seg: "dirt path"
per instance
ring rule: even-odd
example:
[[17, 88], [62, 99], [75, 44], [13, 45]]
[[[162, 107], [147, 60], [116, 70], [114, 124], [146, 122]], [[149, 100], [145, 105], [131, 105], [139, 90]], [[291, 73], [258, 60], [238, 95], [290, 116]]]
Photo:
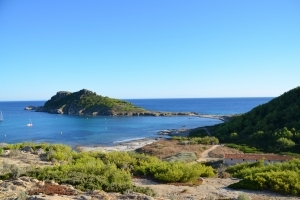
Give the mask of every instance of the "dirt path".
[[204, 162], [214, 160], [220, 160], [220, 158], [211, 158], [208, 153], [213, 150], [220, 146], [221, 145], [213, 145], [212, 147], [206, 150], [201, 153], [201, 158], [200, 158], [195, 162]]
[[211, 136], [210, 132], [206, 129], [208, 128], [203, 128], [207, 133], [210, 137]]
[[174, 186], [176, 185], [158, 183], [150, 180], [142, 179], [134, 179], [133, 181], [135, 185], [145, 187], [149, 187], [153, 189], [158, 195], [153, 199], [160, 200], [196, 200], [219, 199], [235, 199], [241, 194], [245, 194], [251, 198], [251, 200], [288, 200], [286, 199], [293, 200], [299, 200], [299, 197], [294, 197], [281, 195], [270, 192], [260, 191], [238, 190], [233, 190], [227, 187], [229, 185], [239, 181], [239, 180], [230, 179], [210, 178], [204, 178], [204, 181], [202, 185], [192, 187], [188, 186]]

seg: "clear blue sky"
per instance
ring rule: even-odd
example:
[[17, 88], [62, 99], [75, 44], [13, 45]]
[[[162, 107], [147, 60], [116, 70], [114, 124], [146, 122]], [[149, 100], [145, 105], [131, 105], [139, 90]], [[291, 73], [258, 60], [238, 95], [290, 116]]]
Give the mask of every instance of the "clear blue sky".
[[298, 86], [300, 81], [300, 0], [246, 0], [242, 1], [220, 0], [205, 1], [197, 0], [111, 0], [107, 1], [95, 0], [62, 0], [0, 0], [0, 101], [15, 100], [46, 100], [61, 90], [74, 92], [84, 88], [94, 91], [98, 94], [115, 98], [181, 98], [214, 97], [274, 97]]

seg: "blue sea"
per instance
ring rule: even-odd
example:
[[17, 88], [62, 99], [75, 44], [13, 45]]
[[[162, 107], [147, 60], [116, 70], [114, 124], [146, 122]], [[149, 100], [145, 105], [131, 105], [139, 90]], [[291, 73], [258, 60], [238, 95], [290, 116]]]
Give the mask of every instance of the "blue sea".
[[[73, 146], [78, 145], [94, 146], [95, 145], [112, 145], [124, 141], [145, 138], [153, 138], [158, 137], [157, 133], [162, 130], [170, 129], [191, 128], [214, 125], [223, 122], [219, 120], [186, 116], [158, 117], [148, 116], [86, 116], [76, 116], [53, 114], [23, 110], [28, 105], [39, 106], [44, 105], [45, 101], [11, 101], [9, 102], [0, 102], [0, 111], [2, 111], [4, 121], [0, 123], [0, 143], [14, 143], [27, 141], [30, 142], [38, 142], [61, 143]], [[196, 112], [200, 114], [209, 114], [220, 115], [239, 114], [247, 112], [259, 105], [269, 102], [273, 97], [266, 97], [262, 98], [202, 98], [180, 99], [125, 99], [136, 105], [152, 111], [181, 112]], [[26, 125], [31, 121], [33, 126], [29, 127]]]

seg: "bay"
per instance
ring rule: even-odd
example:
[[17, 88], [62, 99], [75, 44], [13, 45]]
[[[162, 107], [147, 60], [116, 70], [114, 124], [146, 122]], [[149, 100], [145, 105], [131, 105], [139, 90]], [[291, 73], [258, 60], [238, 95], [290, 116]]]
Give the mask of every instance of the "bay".
[[[117, 142], [142, 138], [158, 137], [157, 132], [161, 130], [170, 129], [189, 128], [193, 128], [212, 125], [222, 123], [220, 120], [185, 116], [159, 117], [143, 116], [144, 117], [133, 116], [129, 117], [125, 116], [80, 116], [62, 115], [28, 111], [23, 109], [27, 106], [32, 105], [36, 106], [43, 105], [46, 101], [12, 101], [8, 102], [0, 102], [0, 109], [3, 113], [4, 121], [0, 123], [0, 142], [9, 143], [26, 142], [24, 141], [35, 142], [44, 142], [68, 144], [73, 146], [78, 145], [84, 145], [88, 146], [95, 145], [112, 145]], [[216, 114], [220, 115], [237, 114], [248, 112], [254, 107], [270, 101], [273, 98], [208, 98], [186, 99], [129, 99], [125, 100], [152, 111], [181, 112], [195, 112], [203, 114]], [[26, 126], [31, 120], [34, 125], [31, 127]]]

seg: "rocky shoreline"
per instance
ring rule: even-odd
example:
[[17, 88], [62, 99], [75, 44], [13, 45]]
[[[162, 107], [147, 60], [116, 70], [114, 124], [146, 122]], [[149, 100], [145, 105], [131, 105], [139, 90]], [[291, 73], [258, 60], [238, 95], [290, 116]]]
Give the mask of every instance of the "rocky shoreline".
[[63, 112], [63, 110], [61, 109], [46, 109], [42, 106], [28, 106], [23, 109], [37, 112], [46, 112], [52, 114], [60, 114], [77, 115], [96, 116], [96, 115], [103, 116], [198, 116], [198, 114], [194, 112], [157, 112], [153, 111], [133, 112], [118, 112], [114, 111], [100, 112], [92, 112], [86, 113], [82, 111], [78, 111], [74, 112], [74, 111], [67, 112]]
[[170, 116], [189, 116], [205, 118], [217, 119], [223, 121], [228, 121], [234, 115], [221, 115], [201, 114], [194, 112], [170, 112], [150, 111], [138, 106], [133, 105], [132, 103], [117, 99], [110, 98], [108, 97], [104, 97], [86, 89], [83, 89], [77, 92], [73, 92], [59, 91], [49, 100], [42, 106], [35, 106], [31, 105], [24, 108], [26, 110], [38, 112], [45, 112], [53, 114], [81, 115], [88, 116]]
[[43, 108], [43, 106], [32, 106], [32, 105], [24, 108], [24, 110], [39, 112], [46, 112], [52, 114], [60, 114], [75, 115], [96, 116], [155, 116], [153, 117], [164, 116], [168, 117], [175, 116], [187, 116], [204, 118], [215, 119], [220, 120], [224, 122], [229, 121], [229, 120], [238, 115], [221, 115], [203, 114], [199, 114], [195, 112], [158, 112], [154, 111], [134, 112], [117, 112], [113, 111], [100, 113], [101, 112], [97, 112], [85, 113], [80, 111], [78, 112], [74, 112], [64, 113], [62, 109], [58, 109], [48, 110]]

